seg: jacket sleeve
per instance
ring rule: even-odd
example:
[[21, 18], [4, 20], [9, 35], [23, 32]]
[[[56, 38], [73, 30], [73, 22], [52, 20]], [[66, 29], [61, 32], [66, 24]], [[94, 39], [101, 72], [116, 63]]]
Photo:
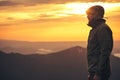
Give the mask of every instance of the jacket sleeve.
[[113, 43], [112, 32], [109, 27], [102, 27], [98, 32], [97, 38], [98, 36], [98, 42], [100, 49], [100, 55], [97, 69], [96, 74], [101, 75], [102, 75], [102, 74], [106, 69], [107, 64], [106, 64], [109, 59], [109, 57], [111, 53], [113, 47]]

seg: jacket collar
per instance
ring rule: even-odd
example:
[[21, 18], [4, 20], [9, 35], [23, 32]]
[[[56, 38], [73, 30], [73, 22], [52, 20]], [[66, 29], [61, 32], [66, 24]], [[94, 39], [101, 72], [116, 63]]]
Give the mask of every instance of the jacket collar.
[[88, 26], [93, 27], [91, 28], [95, 28], [99, 25], [106, 22], [107, 21], [103, 19], [99, 19], [95, 20], [95, 19], [88, 22]]

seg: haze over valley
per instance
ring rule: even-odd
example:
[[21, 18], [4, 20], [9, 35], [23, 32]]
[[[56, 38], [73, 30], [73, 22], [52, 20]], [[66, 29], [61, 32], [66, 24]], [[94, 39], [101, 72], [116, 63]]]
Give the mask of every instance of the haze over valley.
[[[86, 48], [87, 44], [85, 41], [70, 41], [66, 42], [68, 41], [50, 42], [35, 42], [23, 41], [7, 40], [0, 40], [0, 46], [1, 44], [0, 49], [0, 50], [5, 52], [7, 53], [11, 53], [11, 52], [23, 54], [25, 55], [30, 54], [48, 54], [57, 52], [68, 48], [76, 46], [80, 46], [84, 48]], [[113, 54], [118, 54], [116, 55], [115, 56], [119, 55], [117, 56], [119, 56], [120, 50], [120, 41], [114, 41], [114, 47], [112, 53]]]

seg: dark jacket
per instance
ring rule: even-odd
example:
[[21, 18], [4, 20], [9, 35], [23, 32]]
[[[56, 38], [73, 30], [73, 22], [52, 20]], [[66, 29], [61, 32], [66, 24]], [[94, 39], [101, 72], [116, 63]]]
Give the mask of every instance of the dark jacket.
[[101, 76], [105, 76], [109, 77], [111, 72], [110, 65], [110, 56], [113, 46], [113, 41], [112, 32], [111, 30], [105, 22], [105, 20], [104, 19], [100, 19], [98, 20], [94, 20], [90, 22], [89, 23], [88, 25], [92, 27], [92, 28], [89, 34], [88, 40], [87, 51], [88, 67], [88, 72], [90, 73], [94, 73], [100, 76], [103, 75]]

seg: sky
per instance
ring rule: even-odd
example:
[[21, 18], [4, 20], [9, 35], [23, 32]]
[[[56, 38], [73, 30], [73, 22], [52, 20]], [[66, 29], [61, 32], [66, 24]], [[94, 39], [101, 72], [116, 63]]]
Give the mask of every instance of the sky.
[[90, 6], [97, 5], [102, 5], [105, 9], [105, 18], [107, 23], [110, 27], [112, 29], [113, 33], [114, 40], [120, 40], [120, 35], [119, 37], [120, 32], [119, 29], [120, 23], [119, 25], [120, 19], [120, 0], [100, 0], [96, 2], [95, 3], [96, 0], [86, 0], [0, 0], [0, 39], [14, 40], [27, 41], [87, 41], [87, 39], [89, 32], [91, 28], [87, 26], [87, 24], [88, 20], [87, 20], [85, 12]]

